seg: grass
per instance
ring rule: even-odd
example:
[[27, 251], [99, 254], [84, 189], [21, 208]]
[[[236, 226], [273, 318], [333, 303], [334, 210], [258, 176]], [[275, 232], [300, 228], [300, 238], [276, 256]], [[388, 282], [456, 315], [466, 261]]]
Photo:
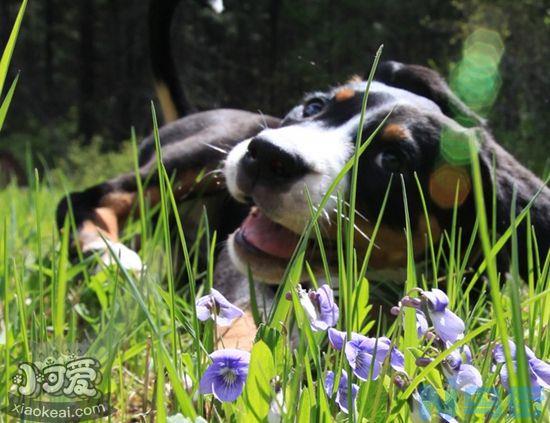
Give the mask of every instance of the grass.
[[[185, 285], [168, 285], [172, 267], [171, 256], [165, 253], [170, 231], [162, 218], [155, 227], [147, 217], [154, 212], [145, 201], [139, 203], [145, 218], [129, 223], [125, 233], [126, 243], [132, 245], [135, 234], [148, 234], [139, 251], [149, 269], [140, 277], [117, 267], [102, 268], [96, 256], [70, 262], [68, 237], [58, 235], [53, 219], [55, 200], [64, 192], [38, 183], [26, 190], [11, 186], [0, 192], [2, 232], [0, 247], [3, 319], [1, 379], [7, 382], [0, 386], [1, 397], [5, 399], [10, 379], [19, 363], [42, 356], [44, 351], [65, 350], [78, 345], [103, 364], [102, 391], [111, 393], [117, 412], [112, 421], [127, 421], [142, 414], [160, 420], [179, 411], [188, 416], [206, 415], [216, 421], [231, 417], [239, 421], [257, 409], [266, 410], [271, 400], [247, 394], [234, 404], [224, 404], [196, 394], [197, 382], [208, 363], [207, 354], [214, 345], [212, 323], [202, 324], [195, 317], [194, 300], [212, 280], [211, 259], [203, 268], [199, 266], [200, 249], [195, 245], [188, 247], [181, 224], [175, 213], [176, 207], [165, 172], [164, 212], [175, 221], [179, 240], [187, 251], [185, 271], [191, 282]], [[487, 357], [487, 346], [507, 335], [519, 345], [523, 341], [534, 350], [538, 357], [548, 361], [550, 357], [550, 339], [547, 325], [550, 306], [549, 258], [537, 258], [530, 289], [513, 278], [504, 284], [498, 279], [495, 290], [500, 308], [498, 315], [491, 296], [483, 295], [476, 300], [465, 301], [466, 291], [475, 274], [463, 274], [463, 280], [446, 274], [445, 267], [459, 268], [464, 263], [453, 263], [453, 257], [443, 257], [438, 264], [438, 274], [448, 276], [446, 288], [453, 308], [466, 324], [466, 337], [455, 345], [469, 344], [487, 387], [494, 386], [495, 376]], [[258, 353], [254, 350], [253, 357], [260, 356], [269, 363], [267, 372], [284, 380], [287, 421], [297, 418], [330, 421], [339, 410], [326, 395], [319, 381], [328, 369], [338, 372], [346, 361], [342, 354], [327, 347], [325, 334], [312, 332], [296, 298], [291, 304], [283, 298], [277, 303], [271, 318], [260, 329]], [[368, 312], [370, 282], [364, 276], [359, 279], [362, 266], [353, 262], [348, 296], [339, 299], [342, 316], [348, 316], [341, 328], [387, 336], [405, 353], [411, 383], [403, 393], [394, 388], [389, 372], [378, 380], [361, 383], [355, 419], [409, 421], [409, 407], [406, 399], [417, 387], [430, 385], [442, 392], [445, 383], [437, 369], [450, 350], [434, 356], [434, 361], [425, 368], [416, 367], [415, 358], [429, 352], [417, 342], [413, 319], [412, 331], [398, 319], [392, 323], [370, 320]], [[298, 274], [306, 266], [299, 248], [295, 260], [289, 268], [286, 290], [299, 281]], [[425, 276], [411, 259], [406, 289], [413, 288]], [[293, 320], [301, 336], [291, 345], [289, 332], [282, 330], [292, 326]], [[522, 400], [508, 395], [499, 387], [496, 392], [504, 403]], [[522, 410], [522, 413], [538, 413], [534, 420], [545, 421], [541, 414], [544, 403], [536, 410]], [[257, 383], [271, 393], [270, 377]], [[193, 381], [193, 389], [187, 390], [184, 374]], [[494, 247], [490, 244], [486, 255], [494, 261]], [[521, 368], [518, 364], [516, 384], [521, 385]], [[458, 402], [456, 414], [467, 420]], [[512, 415], [502, 417], [501, 421], [513, 420]], [[342, 254], [347, 242], [341, 239]], [[341, 221], [342, 235], [347, 221]], [[477, 399], [486, 405], [487, 397]], [[478, 415], [469, 421], [482, 421]]]
[[[179, 411], [188, 416], [205, 415], [218, 422], [230, 418], [242, 421], [265, 416], [271, 401], [271, 375], [284, 379], [286, 420], [298, 419], [328, 421], [335, 417], [345, 419], [318, 382], [329, 368], [338, 374], [346, 362], [343, 354], [327, 347], [325, 334], [312, 332], [296, 298], [290, 303], [281, 296], [267, 321], [263, 323], [252, 357], [251, 374], [257, 374], [256, 383], [267, 393], [267, 397], [257, 396], [251, 388], [234, 404], [223, 404], [196, 393], [197, 383], [208, 362], [207, 355], [214, 345], [213, 323], [201, 324], [195, 316], [194, 299], [212, 284], [214, 235], [202, 228], [202, 243], [210, 245], [205, 267], [199, 267], [202, 251], [197, 243], [188, 247], [185, 223], [181, 221], [166, 171], [159, 166], [162, 200], [155, 210], [149, 207], [142, 194], [139, 202], [145, 211], [138, 220], [129, 222], [125, 231], [125, 242], [136, 249], [135, 236], [144, 233], [139, 252], [148, 268], [141, 277], [117, 267], [104, 268], [95, 257], [69, 261], [69, 219], [60, 237], [53, 220], [55, 202], [64, 192], [41, 183], [37, 176], [29, 190], [11, 186], [0, 192], [2, 232], [0, 247], [3, 317], [3, 335], [2, 398], [6, 398], [8, 383], [19, 362], [37, 358], [36, 344], [56, 351], [87, 343], [86, 352], [102, 362], [104, 378], [100, 388], [111, 393], [113, 404], [118, 410], [112, 421], [126, 421], [141, 415], [160, 420]], [[465, 273], [459, 247], [447, 248], [431, 244], [427, 246], [448, 293], [452, 307], [466, 323], [466, 337], [453, 348], [469, 343], [488, 388], [495, 382], [485, 347], [509, 336], [519, 345], [524, 341], [543, 359], [550, 359], [550, 340], [546, 318], [550, 313], [549, 257], [532, 258], [535, 268], [528, 288], [521, 284], [513, 267], [511, 280], [505, 283], [496, 274], [494, 265], [496, 250], [502, 247], [502, 239], [492, 236], [480, 205], [477, 235], [483, 240], [491, 295], [480, 295], [477, 300], [468, 300], [471, 279], [479, 279], [476, 273]], [[370, 281], [364, 276], [369, 261], [361, 262], [350, 242], [350, 219], [339, 219], [339, 229], [340, 284], [341, 329], [388, 336], [405, 354], [410, 383], [403, 393], [395, 388], [388, 368], [385, 376], [373, 381], [361, 383], [355, 419], [408, 421], [410, 410], [406, 400], [417, 387], [430, 385], [443, 394], [445, 382], [437, 369], [451, 349], [435, 356], [433, 362], [423, 369], [415, 365], [416, 358], [427, 353], [416, 337], [414, 316], [392, 322], [372, 320], [369, 304]], [[288, 269], [281, 293], [287, 292], [301, 280], [302, 271], [305, 267], [305, 235]], [[184, 253], [184, 270], [190, 283], [177, 286], [170, 245], [174, 229]], [[412, 245], [409, 241], [409, 262], [404, 293], [432, 279], [414, 261]], [[526, 404], [525, 390], [509, 397], [500, 387], [496, 389], [503, 403]], [[525, 386], [526, 362], [520, 359], [511, 386]], [[320, 234], [316, 221], [321, 210], [312, 206], [312, 222], [305, 232]], [[541, 414], [543, 405], [522, 410], [523, 416], [533, 413], [533, 420], [545, 421]], [[292, 327], [293, 320], [298, 330], [299, 338], [292, 343], [282, 327]], [[513, 225], [504, 237], [520, 243]], [[457, 242], [456, 227], [441, 243]], [[456, 413], [463, 421], [469, 420], [458, 401]], [[337, 206], [351, 217], [351, 209], [341, 200]], [[156, 225], [150, 217], [155, 211], [161, 216]], [[185, 384], [185, 375], [193, 381], [191, 391]], [[343, 171], [353, 170], [353, 158]], [[527, 218], [529, 214], [523, 213], [511, 219]], [[514, 417], [503, 415], [500, 420], [507, 421]], [[407, 223], [408, 240], [412, 235]], [[481, 421], [479, 415], [469, 421]], [[312, 284], [322, 283], [313, 277]], [[484, 404], [488, 397], [477, 399]]]
[[[436, 243], [429, 232], [425, 248], [432, 260], [428, 270], [415, 262], [409, 218], [405, 221], [408, 246], [407, 277], [400, 288], [403, 295], [416, 289], [444, 285], [451, 307], [466, 323], [465, 337], [441, 353], [417, 339], [414, 310], [406, 309], [403, 319], [375, 319], [372, 306], [374, 282], [365, 277], [387, 201], [383, 202], [366, 254], [362, 258], [354, 247], [355, 192], [358, 159], [377, 132], [357, 137], [357, 152], [344, 167], [319, 205], [309, 203], [312, 217], [289, 264], [272, 310], [259, 328], [244, 393], [235, 403], [220, 403], [211, 396], [198, 395], [198, 381], [209, 363], [208, 356], [215, 344], [214, 322], [201, 323], [196, 316], [195, 299], [213, 286], [215, 233], [211, 233], [205, 213], [197, 234], [188, 233], [171, 189], [170, 178], [163, 167], [154, 110], [153, 112], [161, 202], [153, 208], [149, 205], [138, 182], [140, 216], [126, 225], [123, 242], [138, 251], [148, 269], [140, 274], [132, 273], [119, 266], [105, 267], [97, 256], [71, 255], [69, 235], [74, 228], [74, 219], [67, 219], [61, 236], [54, 224], [55, 204], [71, 187], [58, 188], [36, 173], [28, 190], [10, 186], [0, 192], [0, 284], [2, 316], [0, 323], [1, 381], [0, 396], [6, 404], [12, 378], [21, 362], [43, 359], [44, 352], [81, 350], [83, 354], [99, 359], [104, 377], [98, 388], [109, 396], [117, 412], [106, 421], [164, 421], [180, 412], [187, 417], [204, 416], [213, 421], [264, 421], [275, 398], [274, 379], [281, 386], [284, 406], [281, 421], [411, 421], [410, 399], [417, 389], [431, 387], [441, 401], [455, 399], [453, 413], [460, 421], [549, 421], [549, 402], [531, 403], [528, 389], [513, 389], [509, 395], [498, 383], [498, 372], [491, 366], [490, 351], [495, 342], [513, 339], [517, 345], [527, 344], [541, 360], [550, 361], [550, 256], [535, 256], [536, 233], [530, 232], [527, 239], [518, 239], [516, 228], [520, 221], [529, 219], [528, 209], [513, 211], [509, 230], [499, 236], [495, 233], [484, 203], [477, 155], [472, 147], [473, 183], [477, 207], [476, 229], [468, 245], [460, 245], [460, 230], [456, 224]], [[402, 391], [393, 382], [394, 377], [386, 362], [378, 379], [360, 383], [356, 413], [343, 414], [325, 392], [322, 381], [328, 369], [334, 371], [338, 382], [342, 369], [352, 373], [343, 353], [327, 346], [326, 333], [312, 331], [293, 288], [305, 278], [315, 287], [323, 281], [313, 275], [305, 258], [306, 243], [312, 236], [322, 246], [318, 220], [325, 205], [333, 201], [338, 210], [338, 269], [340, 330], [388, 337], [404, 354], [408, 378]], [[472, 349], [474, 366], [480, 369], [485, 388], [467, 400], [448, 389], [440, 367], [449, 354], [467, 343]], [[508, 239], [512, 245], [511, 279], [506, 281], [496, 272], [496, 255]], [[511, 387], [525, 387], [529, 380], [527, 358], [521, 352], [517, 358], [517, 369], [509, 367]], [[525, 286], [518, 276], [518, 244], [524, 243], [534, 270]], [[480, 239], [485, 259], [476, 272], [467, 272], [467, 260], [476, 239]], [[338, 184], [351, 173], [351, 197], [343, 199], [337, 190]], [[177, 267], [171, 249], [175, 238], [183, 253], [183, 263]], [[10, 88], [1, 107], [4, 116], [14, 91]], [[429, 356], [434, 360], [424, 367], [417, 366], [417, 357]], [[136, 136], [132, 136], [135, 172], [137, 168]], [[471, 296], [472, 286], [487, 286], [476, 296]], [[325, 280], [334, 280], [325, 262]], [[178, 284], [183, 272], [188, 283]], [[285, 300], [285, 293], [292, 292], [292, 301]], [[519, 413], [507, 413], [512, 405]], [[437, 410], [427, 401], [430, 413]], [[487, 274], [488, 284], [479, 275]], [[407, 210], [407, 196], [402, 197]], [[5, 414], [0, 421], [10, 421]]]

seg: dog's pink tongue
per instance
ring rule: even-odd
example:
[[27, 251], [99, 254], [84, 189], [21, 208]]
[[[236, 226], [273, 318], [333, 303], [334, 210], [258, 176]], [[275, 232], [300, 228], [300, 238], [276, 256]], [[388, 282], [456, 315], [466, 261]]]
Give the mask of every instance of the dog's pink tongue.
[[242, 234], [246, 241], [258, 249], [270, 255], [286, 259], [291, 257], [299, 241], [299, 237], [293, 232], [267, 218], [258, 208], [254, 207], [248, 216], [241, 225]]

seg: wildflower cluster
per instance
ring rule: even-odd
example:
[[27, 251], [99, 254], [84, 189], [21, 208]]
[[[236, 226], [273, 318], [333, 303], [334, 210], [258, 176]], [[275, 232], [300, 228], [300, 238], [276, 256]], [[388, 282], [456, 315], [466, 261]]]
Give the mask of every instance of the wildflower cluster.
[[[465, 328], [464, 322], [448, 308], [449, 300], [446, 294], [438, 288], [430, 291], [416, 290], [420, 295], [416, 298], [404, 297], [397, 306], [392, 309], [392, 314], [399, 315], [404, 307], [414, 308], [416, 315], [416, 323], [418, 337], [426, 343], [425, 356], [418, 358], [415, 363], [419, 366], [426, 366], [433, 361], [434, 357], [443, 353], [447, 354], [445, 359], [440, 363], [439, 368], [445, 379], [449, 388], [456, 391], [458, 395], [468, 399], [477, 393], [483, 386], [483, 380], [480, 372], [473, 364], [471, 348], [466, 343], [457, 348], [453, 345], [464, 338]], [[526, 347], [525, 351], [528, 360], [531, 379], [532, 398], [536, 401], [540, 400], [542, 389], [550, 389], [550, 365], [537, 358], [532, 350]], [[412, 411], [412, 420], [416, 422], [428, 422], [432, 420], [419, 392], [415, 390], [409, 399], [409, 403]], [[492, 352], [495, 371], [500, 364], [500, 382], [505, 389], [509, 391], [508, 375], [502, 345], [497, 343]], [[401, 377], [393, 380], [399, 388], [403, 390], [407, 387], [407, 383]], [[439, 417], [441, 421], [455, 422], [456, 418], [440, 412]], [[516, 366], [516, 347], [510, 340], [514, 369]]]
[[[376, 380], [380, 374], [383, 366], [387, 359], [392, 369], [404, 373], [404, 355], [396, 348], [392, 344], [389, 338], [383, 337], [375, 338], [352, 332], [349, 341], [347, 337], [347, 333], [333, 328], [338, 324], [339, 310], [334, 300], [333, 290], [325, 283], [317, 290], [306, 291], [298, 286], [298, 296], [313, 331], [327, 330], [329, 342], [332, 347], [337, 350], [343, 350], [354, 376], [361, 381]], [[344, 413], [348, 413], [349, 395], [348, 373], [342, 369], [335, 395], [335, 401]], [[328, 371], [325, 378], [324, 386], [328, 396], [332, 398], [336, 376], [334, 372]], [[355, 407], [355, 400], [360, 386], [352, 382], [351, 387], [351, 402]]]
[[[393, 383], [402, 391], [408, 389], [410, 377], [405, 370], [405, 357], [388, 337], [368, 337], [359, 333], [338, 330], [339, 310], [330, 287], [325, 284], [315, 290], [306, 290], [298, 286], [295, 294], [313, 333], [326, 332], [330, 346], [341, 353], [342, 359], [347, 361], [351, 374], [342, 369], [335, 368], [326, 372], [322, 385], [328, 397], [333, 399], [343, 413], [350, 414], [349, 405], [354, 409], [361, 382], [377, 380], [387, 368], [393, 371]], [[427, 291], [415, 289], [416, 296], [405, 296], [391, 312], [400, 317], [405, 307], [415, 310], [417, 334], [424, 354], [416, 359], [416, 366], [423, 367], [429, 365], [435, 358], [444, 353], [445, 358], [439, 362], [437, 369], [441, 372], [448, 388], [465, 400], [471, 400], [484, 385], [480, 371], [474, 365], [471, 348], [463, 342], [456, 343], [464, 339], [465, 323], [450, 309], [448, 296], [438, 288]], [[200, 393], [212, 395], [221, 402], [234, 402], [243, 392], [249, 370], [250, 352], [234, 349], [221, 349], [210, 354], [211, 363], [203, 374], [200, 383]], [[196, 300], [197, 317], [202, 321], [213, 319], [219, 326], [229, 326], [245, 313], [232, 304], [215, 289], [209, 294]], [[531, 392], [533, 400], [541, 402], [544, 390], [550, 390], [550, 365], [537, 358], [532, 350], [526, 347], [525, 351], [531, 378]], [[419, 390], [414, 390], [408, 399], [412, 422], [432, 422], [434, 411], [429, 409]], [[510, 389], [502, 344], [496, 344], [492, 350], [493, 372], [499, 372], [500, 383], [506, 390]], [[285, 408], [281, 386], [275, 390], [277, 400], [272, 403], [269, 413], [280, 416]], [[437, 417], [438, 421], [457, 422], [456, 417], [438, 410]], [[516, 365], [516, 345], [510, 342], [514, 369]], [[286, 297], [292, 299], [290, 292]]]
[[[543, 389], [546, 390], [550, 390], [550, 365], [536, 357], [534, 352], [525, 345], [525, 352], [528, 363], [531, 386], [531, 396], [534, 401], [540, 401]], [[498, 365], [502, 365], [500, 371], [500, 380], [503, 387], [508, 391], [510, 390], [509, 380], [507, 367], [503, 349], [503, 345], [498, 343], [493, 350], [493, 361], [495, 364], [494, 371]], [[509, 341], [510, 349], [513, 361], [513, 367], [516, 368], [516, 345], [511, 341]]]
[[[235, 401], [242, 392], [248, 373], [250, 358], [250, 352], [236, 349], [223, 349], [212, 352], [209, 356], [212, 362], [203, 375], [200, 382], [200, 394], [213, 394], [218, 401], [227, 402]], [[219, 291], [212, 289], [211, 293], [196, 300], [196, 310], [197, 318], [202, 321], [212, 319], [220, 326], [230, 326], [234, 320], [243, 316], [244, 312], [239, 308], [228, 301]]]
[[[419, 290], [419, 298], [404, 297], [397, 306], [392, 309], [393, 314], [399, 315], [404, 307], [414, 308], [416, 315], [416, 325], [418, 337], [427, 343], [425, 356], [418, 358], [416, 362], [417, 366], [425, 366], [432, 362], [434, 357], [453, 347], [454, 343], [464, 338], [465, 324], [459, 317], [448, 308], [449, 300], [446, 294], [441, 289], [433, 289], [429, 291]], [[456, 390], [462, 395], [473, 395], [483, 384], [481, 374], [477, 368], [472, 365], [472, 355], [469, 347], [465, 345], [450, 351], [439, 367], [447, 382], [449, 388]], [[411, 408], [413, 421], [422, 422], [431, 422], [431, 417], [419, 394], [416, 390], [409, 399], [409, 404]], [[396, 379], [395, 383], [399, 388], [404, 390], [408, 384], [402, 379]], [[453, 417], [439, 412], [440, 421], [455, 421]]]

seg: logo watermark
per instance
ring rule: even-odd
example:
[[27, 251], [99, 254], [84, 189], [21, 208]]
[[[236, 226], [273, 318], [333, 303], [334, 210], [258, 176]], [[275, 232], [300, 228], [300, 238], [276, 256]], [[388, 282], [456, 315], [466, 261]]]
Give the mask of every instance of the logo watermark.
[[115, 410], [110, 407], [108, 397], [104, 395], [98, 386], [102, 380], [101, 367], [99, 361], [92, 357], [73, 354], [65, 355], [50, 355], [41, 361], [19, 363], [16, 374], [12, 378], [12, 385], [8, 399], [8, 404], [2, 409], [5, 413], [23, 420], [45, 422], [73, 422], [96, 419], [112, 414]]
[[[437, 391], [430, 385], [426, 385], [420, 391], [420, 397], [424, 404], [432, 414], [444, 413], [453, 416], [459, 414], [469, 418], [486, 418], [490, 417], [491, 421], [501, 419], [507, 416], [522, 419], [528, 418], [530, 414], [523, 415], [531, 410], [535, 417], [540, 417], [547, 405], [544, 397], [529, 404], [522, 404], [526, 406], [519, 409], [515, 409], [511, 396], [500, 391], [495, 388], [480, 388], [476, 390], [475, 394], [461, 393], [455, 390], [447, 391]], [[513, 388], [518, 392], [529, 388]]]

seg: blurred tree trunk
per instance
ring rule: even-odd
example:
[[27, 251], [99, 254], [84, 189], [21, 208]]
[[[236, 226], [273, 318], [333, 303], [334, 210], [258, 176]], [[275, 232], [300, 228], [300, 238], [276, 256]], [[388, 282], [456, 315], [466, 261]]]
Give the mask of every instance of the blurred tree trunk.
[[89, 144], [93, 134], [95, 125], [94, 118], [93, 100], [94, 88], [94, 40], [95, 36], [94, 29], [94, 5], [93, 0], [81, 0], [79, 3], [79, 24], [80, 44], [79, 48], [80, 62], [79, 87], [78, 112], [79, 114], [78, 122], [79, 130], [82, 135], [84, 144]]
[[53, 64], [53, 50], [54, 28], [55, 5], [54, 4], [54, 0], [45, 0], [44, 18], [45, 22], [44, 55], [45, 53], [45, 87], [48, 98], [53, 102], [53, 71], [54, 73]]
[[279, 23], [281, 4], [282, 0], [271, 0], [269, 7], [269, 17], [270, 33], [269, 37], [270, 43], [269, 68], [268, 73], [270, 82], [268, 103], [271, 111], [274, 109], [276, 95], [278, 95], [278, 76], [277, 69], [279, 58]]
[[2, 1], [0, 4], [1, 9], [0, 10], [0, 45], [6, 45], [10, 30], [11, 26], [10, 20], [11, 16], [9, 12], [8, 1]]
[[[124, 16], [121, 12], [121, 6], [124, 7], [120, 0], [109, 0], [109, 10], [111, 22], [111, 27], [115, 36], [111, 50], [112, 64], [110, 76], [116, 83], [116, 121], [112, 123], [114, 136], [112, 137], [117, 140], [127, 138], [130, 131], [130, 95], [128, 95], [128, 87], [133, 87], [132, 77], [129, 73], [128, 61], [131, 56], [131, 49], [128, 45], [127, 38], [127, 34], [132, 35], [134, 31], [131, 30], [127, 31], [128, 15]], [[113, 145], [117, 145], [116, 141]], [[114, 141], [108, 140], [112, 143]]]

